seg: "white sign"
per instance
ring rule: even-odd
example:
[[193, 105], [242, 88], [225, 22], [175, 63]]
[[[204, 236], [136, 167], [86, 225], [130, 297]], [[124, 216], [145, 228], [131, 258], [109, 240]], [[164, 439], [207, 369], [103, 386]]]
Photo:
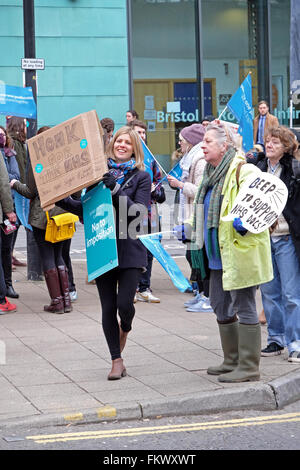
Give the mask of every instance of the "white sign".
[[167, 113], [173, 113], [180, 112], [181, 108], [181, 104], [180, 101], [176, 101], [172, 102], [168, 102], [166, 103], [167, 107]]
[[144, 111], [144, 120], [155, 120], [156, 118], [156, 110], [146, 109]]
[[154, 109], [154, 96], [152, 95], [146, 95], [145, 98], [145, 109]]
[[236, 218], [240, 218], [245, 229], [256, 234], [260, 233], [270, 227], [277, 219], [285, 207], [288, 196], [288, 190], [285, 184], [277, 177], [271, 174], [259, 171], [256, 167], [256, 172], [248, 177], [242, 186], [235, 200], [230, 213], [226, 216], [222, 217], [222, 221], [231, 221]]
[[24, 70], [44, 70], [45, 66], [45, 62], [44, 59], [32, 58], [22, 58], [21, 61], [21, 68]]

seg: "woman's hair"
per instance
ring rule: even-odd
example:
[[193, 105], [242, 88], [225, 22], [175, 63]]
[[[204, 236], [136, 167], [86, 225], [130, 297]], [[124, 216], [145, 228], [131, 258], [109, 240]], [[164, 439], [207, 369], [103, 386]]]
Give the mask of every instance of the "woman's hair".
[[135, 131], [129, 126], [124, 126], [117, 130], [108, 146], [107, 153], [108, 158], [115, 159], [114, 150], [114, 145], [119, 136], [124, 134], [128, 134], [131, 140], [133, 148], [133, 153], [132, 157], [134, 158], [136, 162], [135, 167], [143, 171], [145, 167], [144, 164], [144, 154], [142, 145], [141, 140], [139, 134]]
[[[188, 149], [187, 152], [189, 152], [193, 147], [193, 145], [189, 142], [182, 136], [181, 131], [178, 136], [178, 140], [179, 139], [188, 145]], [[183, 157], [183, 154], [182, 155]]]
[[4, 132], [6, 137], [6, 147], [12, 148], [14, 147], [13, 142], [13, 141], [8, 134], [6, 129], [2, 126], [0, 124], [0, 130], [1, 128]]
[[264, 136], [264, 140], [266, 144], [267, 139], [272, 137], [279, 138], [284, 148], [284, 153], [292, 155], [298, 158], [297, 154], [299, 145], [297, 139], [295, 135], [291, 130], [284, 126], [276, 126], [278, 127], [269, 128], [266, 132]]
[[171, 158], [172, 162], [178, 163], [178, 162], [183, 156], [183, 154], [180, 148], [178, 149], [177, 149], [171, 154]]
[[238, 145], [237, 144], [237, 139], [234, 134], [230, 128], [230, 127], [223, 123], [216, 121], [212, 122], [206, 126], [206, 132], [211, 131], [215, 132], [216, 139], [220, 146], [224, 144], [226, 144], [236, 149], [237, 149]]
[[108, 132], [114, 131], [115, 124], [113, 120], [110, 118], [102, 118], [100, 122], [103, 129], [104, 129]]
[[37, 132], [37, 136], [38, 135], [43, 132], [48, 130], [52, 128], [49, 126], [44, 126], [40, 128], [39, 128]]
[[139, 117], [138, 113], [134, 110], [129, 110], [126, 112], [130, 113], [131, 113], [131, 114], [135, 119], [139, 119]]
[[24, 118], [12, 116], [7, 121], [7, 133], [13, 138], [22, 142], [23, 143], [25, 143], [26, 139], [26, 125], [24, 119]]

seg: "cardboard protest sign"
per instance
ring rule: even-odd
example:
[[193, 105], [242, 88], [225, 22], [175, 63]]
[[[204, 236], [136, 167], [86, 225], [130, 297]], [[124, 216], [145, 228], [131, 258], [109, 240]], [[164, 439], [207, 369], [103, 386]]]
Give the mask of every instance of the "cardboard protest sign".
[[231, 221], [237, 218], [241, 218], [244, 228], [253, 233], [260, 233], [270, 227], [277, 219], [284, 209], [288, 195], [288, 191], [286, 185], [277, 177], [266, 172], [262, 172], [257, 169], [255, 173], [249, 176], [243, 184], [235, 200], [230, 213], [226, 216], [222, 217], [222, 221]]
[[39, 194], [42, 208], [46, 210], [52, 207], [55, 202], [98, 181], [107, 170], [107, 164], [104, 152], [103, 133], [97, 113], [93, 110], [79, 115], [40, 134], [28, 140], [28, 148], [34, 176]]
[[82, 197], [84, 226], [86, 250], [88, 278], [89, 282], [97, 277], [118, 266], [118, 260], [114, 214], [112, 202], [111, 191], [101, 183], [89, 191]]

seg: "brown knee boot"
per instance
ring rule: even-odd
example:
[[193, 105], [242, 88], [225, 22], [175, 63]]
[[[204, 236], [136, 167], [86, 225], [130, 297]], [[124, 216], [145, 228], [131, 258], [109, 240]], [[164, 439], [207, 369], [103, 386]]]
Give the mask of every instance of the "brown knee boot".
[[69, 285], [68, 272], [66, 266], [58, 266], [58, 270], [61, 288], [63, 294], [64, 308], [64, 312], [71, 312], [72, 310], [71, 300], [69, 292]]
[[46, 283], [51, 300], [51, 304], [47, 306], [44, 306], [44, 311], [54, 313], [60, 314], [64, 313], [64, 305], [62, 293], [59, 278], [58, 272], [56, 268], [45, 271], [44, 274]]

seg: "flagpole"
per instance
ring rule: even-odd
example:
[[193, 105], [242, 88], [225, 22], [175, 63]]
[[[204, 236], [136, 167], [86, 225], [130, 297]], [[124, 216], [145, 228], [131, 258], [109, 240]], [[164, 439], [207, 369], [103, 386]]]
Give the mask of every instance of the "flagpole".
[[154, 235], [161, 235], [168, 234], [172, 233], [175, 237], [174, 231], [173, 233], [173, 230], [170, 230], [168, 231], [154, 232], [154, 233], [139, 235], [135, 236], [138, 238], [146, 237]]
[[290, 119], [290, 128], [294, 127], [293, 126], [293, 104], [292, 95], [292, 91], [290, 91], [290, 117], [289, 115]]
[[227, 107], [228, 106], [226, 106], [221, 113], [217, 119], [220, 120], [225, 111], [226, 111]]
[[152, 156], [153, 158], [156, 162], [165, 175], [167, 176], [167, 173], [166, 172], [154, 156], [153, 154], [148, 147], [144, 141], [143, 143]]

